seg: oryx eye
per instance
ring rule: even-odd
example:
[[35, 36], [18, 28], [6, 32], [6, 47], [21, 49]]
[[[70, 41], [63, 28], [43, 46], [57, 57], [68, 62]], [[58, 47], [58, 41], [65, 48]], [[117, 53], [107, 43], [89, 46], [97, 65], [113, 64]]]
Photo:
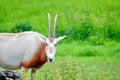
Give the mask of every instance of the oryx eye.
[[54, 45], [57, 46], [57, 44]]
[[46, 46], [48, 46], [48, 43], [46, 43]]

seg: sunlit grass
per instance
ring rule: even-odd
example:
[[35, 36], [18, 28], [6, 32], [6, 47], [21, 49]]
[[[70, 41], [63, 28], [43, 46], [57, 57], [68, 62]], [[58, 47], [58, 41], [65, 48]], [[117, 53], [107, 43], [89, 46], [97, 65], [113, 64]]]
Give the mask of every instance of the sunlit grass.
[[[67, 44], [69, 43], [61, 43], [57, 46], [58, 48], [56, 54], [55, 61], [51, 63], [49, 63], [47, 62], [42, 68], [37, 71], [35, 78], [35, 80], [119, 80], [120, 78], [120, 50], [119, 43], [113, 42], [114, 41], [110, 42], [106, 42], [104, 45], [100, 45], [94, 46], [85, 42], [85, 43], [78, 42], [74, 42]], [[30, 69], [26, 75], [26, 78], [29, 80], [30, 76]], [[20, 70], [16, 70], [19, 72], [20, 72]], [[100, 54], [97, 54], [98, 53]]]
[[70, 1], [61, 0], [57, 1], [53, 0], [49, 1], [37, 0], [8, 0], [10, 1], [4, 0], [0, 0], [0, 27], [3, 27], [8, 31], [18, 23], [23, 22], [27, 22], [35, 28], [35, 30], [43, 34], [47, 34], [47, 14], [48, 12], [51, 13], [52, 23], [55, 14], [58, 13], [59, 16], [57, 25], [58, 25], [64, 29], [69, 29], [75, 25], [77, 26], [81, 26], [78, 24], [88, 19], [92, 20], [91, 21], [94, 25], [96, 27], [99, 29], [103, 28], [106, 25], [111, 25], [111, 24], [115, 27], [119, 27], [119, 6], [120, 1], [118, 0], [113, 0], [115, 1], [109, 0], [89, 0], [83, 1], [85, 0], [68, 0]]
[[[41, 69], [37, 71], [35, 78], [35, 80], [120, 80], [120, 42], [119, 42], [112, 41], [106, 39], [102, 41], [100, 41], [102, 38], [106, 38], [107, 35], [105, 35], [107, 31], [104, 31], [106, 27], [110, 27], [111, 32], [109, 31], [110, 36], [108, 38], [112, 37], [114, 41], [114, 38], [118, 38], [118, 41], [119, 41], [120, 23], [119, 21], [120, 17], [120, 12], [119, 8], [120, 4], [120, 0], [68, 0], [16, 0], [0, 0], [0, 31], [11, 32], [11, 28], [16, 26], [16, 24], [21, 23], [28, 23], [32, 26], [33, 26], [34, 30], [46, 35], [47, 35], [47, 13], [49, 12], [51, 15], [51, 28], [53, 25], [54, 16], [57, 12], [59, 16], [58, 15], [57, 31], [61, 33], [65, 31], [67, 36], [68, 36], [65, 41], [61, 42], [60, 44], [58, 43], [55, 62], [51, 63], [46, 63]], [[85, 25], [91, 26], [96, 29], [95, 30], [94, 32], [98, 32], [94, 35], [90, 36], [88, 41], [80, 41], [79, 37], [77, 37], [77, 41], [73, 39], [80, 33], [76, 34], [67, 35], [67, 32], [71, 33], [71, 31], [76, 32], [73, 30], [78, 30], [78, 31], [82, 29], [84, 30]], [[27, 79], [29, 79], [30, 73], [30, 69], [29, 71], [26, 75]], [[101, 38], [100, 39], [100, 40], [96, 38], [96, 36]], [[82, 26], [81, 23], [85, 23]], [[96, 44], [98, 43], [100, 42], [100, 44]], [[113, 36], [116, 35], [116, 37]]]
[[58, 57], [60, 58], [56, 58], [56, 61], [52, 63], [46, 63], [36, 74], [35, 80], [40, 80], [38, 79], [43, 80], [114, 80], [112, 79], [119, 80], [120, 78], [120, 71], [119, 69], [120, 65], [119, 63], [120, 59], [119, 59], [115, 57], [81, 57], [77, 58], [73, 57]]
[[82, 42], [74, 41], [70, 43], [64, 43], [64, 42], [61, 44], [58, 43], [56, 55], [59, 56], [63, 56], [61, 57], [66, 56], [72, 56], [76, 57], [87, 56], [109, 56], [120, 55], [120, 44], [119, 46], [120, 43], [119, 42], [111, 41], [107, 41], [102, 45], [92, 45], [91, 43], [87, 42]]

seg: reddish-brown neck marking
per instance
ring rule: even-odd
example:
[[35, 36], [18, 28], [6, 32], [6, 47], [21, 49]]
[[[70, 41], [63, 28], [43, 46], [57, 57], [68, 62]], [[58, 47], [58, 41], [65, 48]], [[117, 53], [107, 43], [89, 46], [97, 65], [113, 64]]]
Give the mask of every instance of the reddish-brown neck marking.
[[47, 60], [47, 58], [45, 48], [45, 43], [43, 42], [44, 43], [40, 43], [39, 46], [38, 50], [36, 51], [34, 55], [30, 61], [22, 61], [21, 66], [25, 67], [26, 68], [40, 68]]

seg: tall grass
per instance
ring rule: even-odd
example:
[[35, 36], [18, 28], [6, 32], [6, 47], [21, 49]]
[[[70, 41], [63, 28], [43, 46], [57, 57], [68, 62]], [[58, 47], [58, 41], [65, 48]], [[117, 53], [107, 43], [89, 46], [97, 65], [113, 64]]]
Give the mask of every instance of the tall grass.
[[[119, 61], [116, 60], [118, 60], [117, 57], [88, 57], [90, 58], [86, 57], [77, 58], [73, 57], [57, 57], [56, 61], [52, 63], [49, 63], [45, 64], [43, 68], [36, 73], [35, 80], [40, 80], [38, 79], [43, 80], [119, 80], [120, 78], [119, 68], [120, 66]], [[27, 75], [27, 79], [29, 79], [29, 72]]]
[[[47, 13], [49, 12], [51, 15], [51, 28], [53, 29], [54, 16], [57, 12], [58, 13], [58, 17], [56, 33], [56, 37], [64, 35], [67, 35], [67, 37], [64, 41], [59, 44], [58, 45], [56, 55], [56, 59], [57, 61], [53, 63], [49, 63], [45, 64], [43, 68], [37, 72], [37, 74], [35, 78], [37, 80], [87, 80], [119, 80], [120, 78], [120, 69], [119, 71], [120, 63], [119, 65], [120, 59], [120, 19], [120, 13], [119, 6], [120, 0], [68, 0], [15, 0], [0, 0], [0, 32], [17, 32], [33, 30], [43, 34], [47, 36]], [[29, 73], [28, 72], [27, 77], [28, 78]]]
[[[66, 1], [62, 0], [58, 1], [51, 0], [53, 1], [32, 0], [9, 0], [10, 1], [4, 0], [5, 1], [0, 0], [0, 28], [2, 27], [6, 28], [2, 31], [5, 32], [11, 32], [11, 29], [17, 24], [22, 22], [26, 23], [30, 23], [31, 26], [33, 26], [34, 30], [46, 35], [47, 35], [47, 13], [50, 12], [51, 14], [52, 22], [53, 22], [54, 15], [57, 13], [59, 14], [57, 26], [57, 36], [66, 34], [70, 38], [69, 40], [73, 39], [77, 40], [81, 39], [82, 40], [89, 40], [87, 39], [91, 36], [93, 36], [105, 39], [106, 38], [119, 41], [120, 39], [120, 35], [119, 37], [120, 30], [119, 25], [120, 27], [119, 20], [120, 16], [119, 15], [120, 11], [119, 10], [119, 5], [120, 1], [118, 0], [103, 0], [105, 1], [100, 0], [94, 1], [96, 0], [85, 0], [87, 1], [81, 0], [72, 0]], [[54, 24], [51, 24], [51, 25], [52, 26]]]
[[70, 43], [64, 43], [64, 42], [59, 45], [58, 43], [57, 52], [56, 51], [57, 54], [55, 55], [63, 57], [66, 56], [83, 57], [81, 56], [109, 56], [120, 55], [120, 46], [119, 45], [120, 43], [116, 43], [115, 41], [109, 41], [104, 43], [104, 45], [94, 45], [89, 42], [80, 42], [74, 41]]

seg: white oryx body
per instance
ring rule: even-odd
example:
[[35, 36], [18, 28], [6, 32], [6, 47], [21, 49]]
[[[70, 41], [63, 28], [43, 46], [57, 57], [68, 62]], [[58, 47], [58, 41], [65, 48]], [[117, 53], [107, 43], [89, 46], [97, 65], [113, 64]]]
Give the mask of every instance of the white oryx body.
[[[50, 33], [50, 14], [48, 14], [48, 38], [39, 33], [30, 31], [26, 32], [16, 33], [0, 33], [0, 67], [2, 67], [8, 69], [17, 69], [21, 68], [21, 70], [23, 73], [27, 72], [28, 69], [32, 69], [31, 72], [31, 79], [29, 80], [33, 80], [34, 79], [33, 76], [35, 74], [36, 70], [40, 68], [44, 63], [48, 61], [51, 62], [54, 60], [54, 56], [55, 56], [57, 42], [58, 42], [65, 38], [67, 36], [63, 36], [61, 37], [55, 38], [55, 33], [56, 27], [57, 15], [55, 16], [54, 27], [53, 35], [51, 38]], [[22, 80], [25, 80], [24, 77], [25, 76], [21, 74]]]
[[25, 59], [25, 60], [28, 59], [28, 60], [32, 59], [33, 56], [35, 52], [38, 48], [39, 47], [38, 44], [41, 44], [43, 41], [45, 44], [45, 41], [42, 35], [42, 38], [41, 35], [39, 33], [35, 32], [21, 32], [23, 33], [14, 34], [10, 34], [4, 33], [0, 34], [0, 66], [5, 68], [8, 69], [19, 69], [22, 61]]

